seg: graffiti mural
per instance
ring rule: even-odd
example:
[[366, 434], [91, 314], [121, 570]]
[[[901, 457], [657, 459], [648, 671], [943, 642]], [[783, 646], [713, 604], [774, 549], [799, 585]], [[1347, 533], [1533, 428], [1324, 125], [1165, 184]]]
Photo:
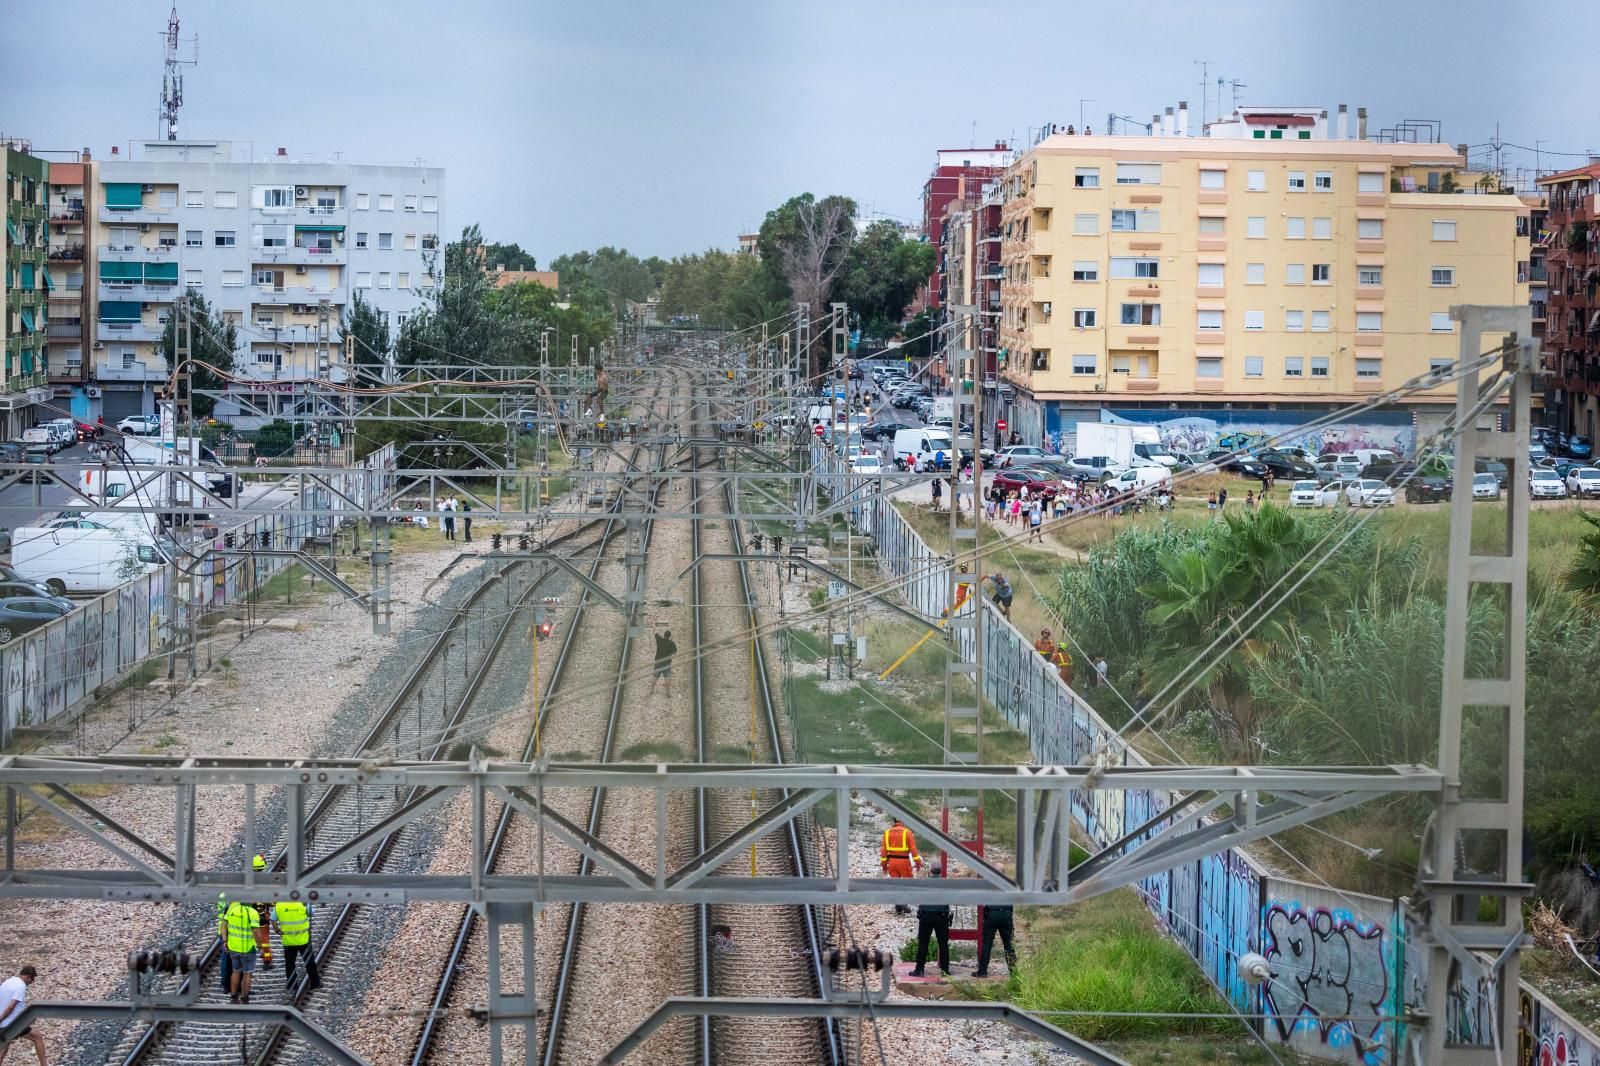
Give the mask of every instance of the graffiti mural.
[[1240, 1013], [1256, 1013], [1254, 989], [1238, 974], [1237, 959], [1245, 953], [1258, 950], [1261, 900], [1261, 875], [1244, 856], [1232, 850], [1203, 857], [1200, 861], [1200, 901], [1199, 910], [1200, 960], [1203, 970]]
[[[1303, 408], [1283, 411], [1194, 409], [1160, 410], [1130, 408], [1101, 410], [1101, 421], [1119, 424], [1155, 424], [1163, 443], [1175, 451], [1202, 452], [1219, 448], [1238, 449], [1284, 433], [1328, 411]], [[1285, 446], [1299, 446], [1315, 454], [1350, 451], [1357, 448], [1385, 448], [1409, 455], [1416, 437], [1409, 411], [1375, 411], [1362, 415], [1360, 421], [1335, 423], [1280, 443]]]
[[1263, 1013], [1269, 1015], [1280, 1040], [1311, 1050], [1320, 1046], [1347, 1054], [1351, 1061], [1380, 1065], [1394, 1061], [1395, 1025], [1388, 1020], [1398, 1014], [1398, 986], [1393, 978], [1397, 964], [1395, 939], [1388, 925], [1344, 910], [1302, 906], [1299, 902], [1273, 900], [1263, 911], [1263, 953], [1272, 967], [1273, 977], [1265, 987]]

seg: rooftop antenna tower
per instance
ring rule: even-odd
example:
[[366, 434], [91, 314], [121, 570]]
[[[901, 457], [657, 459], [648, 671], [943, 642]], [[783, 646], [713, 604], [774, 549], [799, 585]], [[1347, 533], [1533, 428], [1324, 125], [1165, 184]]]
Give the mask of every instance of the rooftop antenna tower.
[[175, 3], [170, 12], [168, 27], [163, 35], [165, 68], [163, 82], [161, 115], [167, 141], [177, 140], [178, 113], [183, 101], [183, 82], [181, 67], [196, 65], [198, 56], [198, 35], [189, 39], [189, 43], [193, 46], [192, 59], [179, 59], [179, 48], [183, 42], [179, 32], [180, 25]]

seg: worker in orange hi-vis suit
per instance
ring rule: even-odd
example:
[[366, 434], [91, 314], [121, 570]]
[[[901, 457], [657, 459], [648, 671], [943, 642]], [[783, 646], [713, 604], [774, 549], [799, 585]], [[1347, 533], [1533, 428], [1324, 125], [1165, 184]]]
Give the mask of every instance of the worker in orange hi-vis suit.
[[[892, 878], [911, 878], [922, 865], [922, 860], [916, 849], [914, 834], [897, 818], [890, 827], [884, 831], [880, 848], [880, 867]], [[896, 913], [909, 913], [909, 906], [897, 905], [895, 909]]]

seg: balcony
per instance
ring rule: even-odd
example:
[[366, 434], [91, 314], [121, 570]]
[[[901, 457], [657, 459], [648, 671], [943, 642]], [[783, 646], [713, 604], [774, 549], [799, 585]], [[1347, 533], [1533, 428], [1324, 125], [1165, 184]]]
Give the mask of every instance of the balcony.
[[94, 372], [95, 379], [100, 381], [129, 382], [164, 381], [169, 375], [163, 359], [149, 363], [139, 360], [135, 360], [128, 364], [110, 361], [96, 365]]
[[330, 247], [314, 246], [308, 247], [294, 246], [286, 247], [256, 248], [251, 250], [252, 262], [258, 264], [281, 265], [344, 265], [348, 260], [343, 244], [335, 244]]
[[99, 245], [99, 256], [102, 260], [116, 262], [140, 261], [146, 258], [155, 258], [161, 261], [176, 259], [178, 252], [176, 245], [158, 245], [149, 247], [136, 244], [127, 245]]
[[83, 336], [82, 326], [81, 322], [65, 323], [52, 321], [47, 326], [47, 339], [51, 341], [81, 341]]
[[85, 219], [85, 213], [82, 207], [74, 208], [58, 207], [51, 208], [48, 221], [53, 224], [62, 225], [82, 224]]
[[1548, 266], [1541, 264], [1530, 267], [1529, 278], [1533, 283], [1545, 283], [1548, 279]]
[[159, 341], [162, 335], [163, 327], [159, 325], [148, 326], [141, 322], [109, 321], [99, 321], [97, 325], [97, 339], [107, 342], [119, 342], [126, 343]]
[[161, 303], [171, 303], [180, 293], [180, 287], [177, 282], [157, 283], [148, 282], [127, 284], [101, 281], [97, 287], [97, 298], [102, 301], [131, 301]]
[[175, 207], [142, 206], [138, 208], [117, 209], [101, 206], [96, 213], [97, 220], [103, 223], [116, 224], [177, 224], [180, 216], [179, 209]]
[[47, 259], [51, 261], [72, 262], [80, 262], [84, 259], [85, 249], [82, 243], [50, 247], [47, 251]]

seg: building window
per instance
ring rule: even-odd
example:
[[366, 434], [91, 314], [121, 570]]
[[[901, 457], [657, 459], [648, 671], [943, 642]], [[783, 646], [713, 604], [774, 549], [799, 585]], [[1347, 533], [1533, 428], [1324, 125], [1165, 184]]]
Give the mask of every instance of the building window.
[[1153, 163], [1118, 163], [1116, 170], [1116, 184], [1157, 185], [1161, 184], [1161, 165]]
[[355, 207], [359, 210], [368, 210], [370, 207], [370, 194], [365, 192], [357, 192], [355, 199]]
[[1073, 310], [1073, 328], [1088, 329], [1097, 327], [1097, 309], [1089, 308], [1081, 308]]
[[1358, 175], [1357, 191], [1362, 194], [1381, 193], [1385, 192], [1385, 173], [1363, 172]]
[[215, 208], [224, 209], [232, 209], [237, 207], [237, 192], [230, 190], [220, 190], [213, 193], [213, 204]]
[[1313, 332], [1325, 332], [1330, 330], [1330, 312], [1326, 310], [1313, 310], [1311, 314], [1311, 328]]
[[1217, 169], [1200, 169], [1199, 174], [1199, 188], [1207, 190], [1220, 190], [1225, 188], [1226, 171]]
[[203, 247], [203, 231], [199, 230], [185, 230], [185, 247]]
[[185, 285], [188, 287], [199, 287], [203, 285], [203, 269], [189, 268], [185, 270]]
[[1291, 239], [1304, 239], [1306, 235], [1306, 221], [1304, 217], [1289, 217], [1286, 221], [1286, 238]]
[[417, 238], [415, 234], [404, 234], [403, 248], [407, 251], [415, 251], [417, 248]]
[[1383, 283], [1383, 267], [1369, 266], [1367, 267], [1358, 267], [1358, 286], [1367, 287], [1381, 287]]
[[1263, 170], [1251, 170], [1247, 172], [1247, 191], [1266, 191], [1266, 172]]
[[1263, 330], [1265, 322], [1265, 312], [1260, 310], [1245, 310], [1245, 329], [1253, 331]]
[[1198, 221], [1198, 233], [1202, 236], [1220, 236], [1225, 235], [1225, 228], [1226, 218], [1218, 216], [1201, 216]]
[[1114, 209], [1111, 213], [1111, 231], [1116, 232], [1151, 231], [1159, 229], [1159, 212], [1146, 210]]
[[242, 287], [244, 284], [244, 271], [241, 269], [226, 269], [222, 271], [222, 278], [221, 283], [223, 287]]
[[1110, 278], [1123, 278], [1154, 279], [1159, 277], [1159, 260], [1153, 258], [1111, 257], [1110, 262]]
[[1031, 369], [1034, 371], [1047, 371], [1049, 368], [1050, 354], [1050, 349], [1032, 349]]
[[230, 230], [219, 230], [214, 232], [214, 246], [218, 247], [231, 248], [236, 246], [236, 231]]
[[393, 250], [393, 234], [388, 232], [378, 232], [377, 245], [378, 250]]
[[1285, 310], [1285, 331], [1298, 332], [1303, 331], [1304, 327], [1304, 310]]
[[203, 208], [204, 204], [204, 194], [203, 190], [185, 190], [185, 206], [188, 208]]
[[1364, 240], [1383, 240], [1384, 223], [1382, 219], [1358, 219], [1358, 238]]
[[1079, 167], [1075, 169], [1074, 186], [1078, 188], [1099, 188], [1099, 169], [1095, 167]]
[[1444, 312], [1431, 312], [1430, 317], [1430, 332], [1439, 333], [1448, 333], [1453, 332], [1453, 324], [1448, 311]]
[[1265, 216], [1249, 216], [1247, 220], [1247, 237], [1252, 238], [1266, 238], [1266, 220]]
[[175, 208], [177, 204], [177, 189], [162, 189], [158, 191], [158, 206], [164, 209], [171, 208]]
[[275, 211], [290, 210], [294, 205], [294, 186], [257, 186], [253, 188], [253, 205], [262, 210]]
[[438, 244], [438, 239], [437, 234], [423, 234], [421, 240], [421, 250], [426, 251], [437, 250]]
[[1303, 376], [1303, 368], [1304, 362], [1303, 357], [1295, 356], [1291, 356], [1284, 359], [1284, 377], [1299, 378]]
[[1320, 217], [1312, 219], [1312, 239], [1325, 240], [1332, 238], [1332, 218]]
[[1287, 177], [1287, 187], [1289, 192], [1302, 192], [1306, 191], [1306, 173], [1302, 171], [1289, 171]]
[[1197, 314], [1197, 329], [1204, 331], [1217, 331], [1223, 329], [1223, 310], [1199, 310]]
[[1093, 282], [1098, 280], [1099, 274], [1097, 261], [1075, 261], [1073, 265], [1072, 281]]
[[[437, 213], [438, 208], [437, 203], [437, 196], [433, 195], [423, 195], [421, 198], [421, 210], [425, 213]], [[403, 323], [404, 316], [402, 314], [401, 319]]]
[[1455, 272], [1453, 267], [1432, 267], [1431, 272], [1431, 286], [1436, 287], [1453, 287], [1455, 283]]
[[355, 288], [367, 289], [372, 287], [372, 274], [369, 272], [357, 272], [355, 276]]
[[399, 272], [396, 276], [396, 287], [402, 289], [408, 289], [410, 286], [409, 272]]
[[1329, 357], [1312, 357], [1310, 362], [1311, 378], [1325, 378], [1329, 377]]
[[258, 225], [253, 227], [256, 237], [256, 246], [265, 249], [285, 249], [288, 244], [288, 226]]
[[[1355, 376], [1359, 379], [1375, 379], [1381, 376], [1381, 360], [1376, 358], [1356, 358], [1355, 363]], [[1430, 369], [1431, 371], [1438, 360], [1430, 361]], [[1444, 360], [1444, 364], [1448, 366], [1450, 361]]]
[[1196, 377], [1211, 379], [1221, 378], [1223, 373], [1222, 364], [1223, 360], [1219, 357], [1201, 357], [1196, 359]]
[[1313, 187], [1316, 192], [1331, 192], [1333, 185], [1333, 172], [1323, 171], [1314, 173], [1314, 180]]
[[1305, 264], [1296, 263], [1286, 264], [1286, 270], [1285, 283], [1291, 285], [1303, 285], [1305, 282]]
[[1122, 325], [1160, 326], [1161, 322], [1161, 308], [1159, 304], [1130, 303], [1123, 303], [1120, 307], [1120, 321]]
[[1244, 375], [1248, 378], [1260, 378], [1264, 376], [1264, 358], [1260, 356], [1245, 356], [1244, 361]]
[[1265, 263], [1247, 263], [1246, 270], [1246, 284], [1251, 285], [1265, 285]]
[[1452, 220], [1433, 220], [1432, 225], [1432, 241], [1456, 241], [1456, 222]]
[[1087, 376], [1096, 375], [1098, 371], [1097, 364], [1097, 356], [1093, 354], [1074, 354], [1072, 358], [1072, 372], [1074, 376]]
[[258, 285], [271, 289], [275, 287], [277, 274], [273, 269], [257, 269], [254, 275], [254, 283]]
[[1356, 328], [1358, 332], [1381, 332], [1383, 328], [1382, 321], [1382, 312], [1356, 312]]
[[1198, 265], [1198, 285], [1203, 286], [1223, 286], [1225, 282], [1225, 266], [1221, 263], [1203, 263]]
[[1098, 215], [1091, 213], [1079, 213], [1074, 215], [1074, 234], [1081, 235], [1095, 235], [1099, 234], [1098, 223]]
[[383, 211], [394, 211], [394, 198], [393, 194], [379, 194], [378, 201], [378, 210]]
[[391, 287], [391, 274], [388, 272], [379, 272], [377, 276], [377, 287], [381, 289], [387, 289]]
[[[1433, 376], [1444, 376], [1454, 365], [1454, 360], [1447, 358], [1431, 358], [1429, 362], [1429, 373]], [[1359, 376], [1359, 365], [1361, 360], [1357, 359]], [[1376, 359], [1368, 362], [1377, 363]]]
[[354, 247], [358, 249], [364, 249], [368, 247], [368, 233], [365, 231], [356, 231]]
[[418, 196], [415, 194], [405, 194], [403, 198], [403, 210], [410, 212], [415, 212], [418, 207]]
[[1311, 280], [1313, 285], [1326, 285], [1331, 283], [1331, 264], [1320, 263], [1312, 265], [1312, 269]]
[[1126, 355], [1113, 355], [1110, 359], [1110, 369], [1113, 374], [1129, 374], [1131, 371], [1131, 357]]

